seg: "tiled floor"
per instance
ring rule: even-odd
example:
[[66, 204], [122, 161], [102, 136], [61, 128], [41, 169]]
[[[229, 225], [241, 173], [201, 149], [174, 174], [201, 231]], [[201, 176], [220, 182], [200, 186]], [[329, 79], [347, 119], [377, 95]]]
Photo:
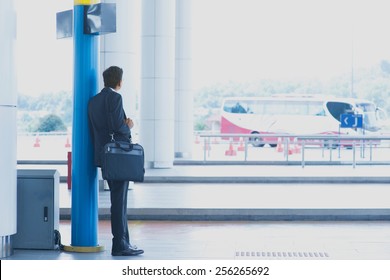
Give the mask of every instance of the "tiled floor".
[[[192, 220], [187, 217], [183, 220], [166, 219], [159, 221], [137, 219], [129, 222], [132, 242], [144, 250], [146, 254], [132, 258], [144, 260], [229, 259], [268, 259], [379, 260], [390, 260], [390, 222], [389, 218], [390, 200], [390, 188], [386, 182], [389, 178], [386, 167], [325, 167], [281, 167], [243, 166], [239, 169], [232, 167], [186, 167], [182, 166], [167, 170], [154, 170], [148, 175], [161, 183], [148, 183], [132, 185], [129, 194], [128, 214], [151, 212], [155, 215], [170, 209], [173, 216], [177, 217], [190, 210], [199, 212], [207, 220], [208, 211], [219, 211], [220, 221], [201, 221]], [[99, 191], [99, 210], [100, 218], [98, 235], [99, 245], [104, 245], [105, 251], [98, 253], [74, 253], [51, 250], [15, 250], [13, 255], [7, 258], [13, 260], [77, 260], [82, 259], [99, 260], [122, 259], [110, 255], [111, 244], [110, 221], [104, 220], [109, 212], [109, 191]], [[361, 218], [371, 211], [376, 215], [385, 215], [385, 219], [374, 221], [365, 220], [357, 221], [337, 221], [333, 212], [322, 213], [323, 221], [303, 221], [299, 219], [288, 221], [281, 219], [271, 220], [278, 212], [289, 212], [290, 217], [297, 214], [296, 210], [312, 213], [323, 209], [332, 211], [336, 209], [338, 214], [358, 212]], [[226, 175], [241, 177], [244, 181], [260, 172], [268, 178], [294, 178], [298, 175], [309, 180], [305, 183], [251, 183], [245, 182], [230, 184], [216, 181], [226, 179]], [[60, 184], [60, 210], [69, 214], [71, 203], [71, 192], [65, 184]], [[265, 211], [270, 219], [256, 221], [227, 219], [236, 210], [244, 216], [255, 215], [259, 211]], [[60, 230], [63, 244], [70, 245], [71, 239], [71, 222], [63, 218], [60, 222]], [[345, 183], [326, 183], [326, 178], [342, 177], [346, 179]], [[165, 176], [182, 179], [187, 182], [175, 183], [163, 181]], [[215, 182], [207, 184], [195, 181], [210, 176]], [[313, 183], [309, 177], [324, 179], [324, 184]], [[363, 180], [360, 184], [348, 182], [348, 178]], [[367, 179], [381, 179], [376, 183], [362, 183]]]
[[[196, 260], [205, 259], [209, 260], [260, 259], [299, 259], [306, 260], [310, 259], [323, 260], [390, 260], [390, 222], [256, 222], [200, 222], [156, 221], [130, 221], [129, 226], [133, 243], [145, 250], [145, 254], [137, 257], [126, 257], [143, 260]], [[105, 247], [104, 252], [94, 253], [86, 253], [62, 252], [54, 250], [15, 250], [13, 255], [7, 259], [16, 260], [84, 260], [100, 260], [121, 259], [125, 257], [113, 257], [110, 255], [111, 245], [110, 221], [99, 221], [99, 244]], [[63, 244], [70, 245], [70, 221], [61, 221], [60, 229]]]

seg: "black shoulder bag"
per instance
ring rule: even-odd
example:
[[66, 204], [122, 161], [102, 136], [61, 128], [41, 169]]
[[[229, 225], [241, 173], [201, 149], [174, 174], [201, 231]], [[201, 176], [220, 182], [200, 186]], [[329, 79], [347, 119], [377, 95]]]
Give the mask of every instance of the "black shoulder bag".
[[130, 138], [129, 141], [115, 141], [113, 128], [112, 127], [110, 117], [110, 112], [107, 107], [108, 103], [106, 101], [106, 109], [109, 115], [109, 129], [111, 138], [111, 142], [105, 144], [102, 154], [102, 175], [103, 179], [107, 180], [126, 181], [143, 182], [145, 170], [144, 165], [144, 148], [139, 144], [132, 144]]

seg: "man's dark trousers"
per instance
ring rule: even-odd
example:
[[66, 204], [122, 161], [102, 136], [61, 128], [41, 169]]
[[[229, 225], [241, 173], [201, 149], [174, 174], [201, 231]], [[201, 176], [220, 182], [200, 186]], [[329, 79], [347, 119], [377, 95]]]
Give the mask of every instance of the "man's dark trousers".
[[127, 216], [127, 198], [129, 182], [127, 181], [110, 181], [109, 179], [108, 184], [110, 189], [111, 209], [111, 227], [113, 236], [113, 240], [112, 251], [119, 251], [126, 250], [130, 246]]

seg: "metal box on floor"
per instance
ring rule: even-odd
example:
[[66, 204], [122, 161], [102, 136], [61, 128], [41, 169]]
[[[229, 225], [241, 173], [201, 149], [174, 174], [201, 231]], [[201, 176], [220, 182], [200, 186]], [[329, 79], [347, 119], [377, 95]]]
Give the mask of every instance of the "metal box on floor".
[[13, 247], [16, 249], [55, 249], [57, 241], [56, 230], [58, 231], [59, 227], [59, 174], [57, 170], [17, 170], [17, 232], [13, 237]]

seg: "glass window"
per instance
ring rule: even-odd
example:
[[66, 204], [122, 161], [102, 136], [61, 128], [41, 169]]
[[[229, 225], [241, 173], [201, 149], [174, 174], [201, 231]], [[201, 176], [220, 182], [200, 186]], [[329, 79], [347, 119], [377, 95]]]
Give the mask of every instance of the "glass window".
[[332, 116], [339, 121], [342, 114], [346, 114], [349, 113], [353, 114], [352, 105], [347, 103], [339, 102], [328, 102], [326, 106]]
[[247, 113], [248, 107], [249, 109], [247, 102], [243, 101], [239, 101], [229, 100], [230, 101], [226, 101], [223, 108], [225, 112], [233, 113], [237, 113], [242, 114]]
[[325, 112], [323, 108], [323, 103], [321, 102], [311, 102], [309, 103], [308, 104], [308, 115], [319, 116], [325, 116]]
[[360, 109], [364, 112], [375, 112], [376, 108], [374, 105], [375, 104], [367, 103], [358, 103], [360, 104], [356, 104], [356, 107]]
[[322, 102], [291, 101], [287, 100], [227, 100], [224, 105], [223, 111], [230, 113], [268, 115], [313, 115], [322, 116], [326, 114], [323, 109]]

